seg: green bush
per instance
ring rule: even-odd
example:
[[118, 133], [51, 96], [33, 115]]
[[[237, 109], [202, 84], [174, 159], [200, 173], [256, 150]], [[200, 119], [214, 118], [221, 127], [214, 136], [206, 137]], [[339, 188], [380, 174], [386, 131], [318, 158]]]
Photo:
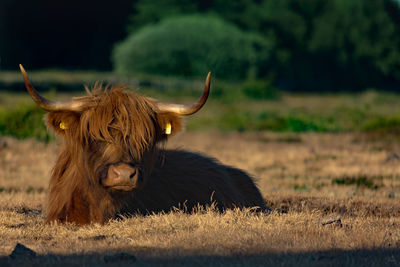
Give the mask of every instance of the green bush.
[[11, 136], [15, 137], [19, 139], [30, 138], [35, 138], [39, 140], [47, 142], [51, 140], [51, 137], [48, 132], [44, 124], [43, 118], [45, 111], [36, 106], [31, 105], [27, 106], [22, 106], [12, 110], [0, 110], [0, 135], [5, 136]]
[[187, 15], [168, 18], [159, 23], [147, 26], [130, 35], [127, 39], [115, 46], [112, 58], [115, 71], [122, 73], [131, 72], [138, 72], [155, 74], [170, 75], [204, 76], [208, 71], [212, 71], [215, 77], [226, 79], [243, 79], [257, 73], [258, 63], [266, 58], [266, 51], [269, 51], [269, 43], [261, 37], [253, 34], [245, 33], [235, 26], [215, 16], [209, 15]]

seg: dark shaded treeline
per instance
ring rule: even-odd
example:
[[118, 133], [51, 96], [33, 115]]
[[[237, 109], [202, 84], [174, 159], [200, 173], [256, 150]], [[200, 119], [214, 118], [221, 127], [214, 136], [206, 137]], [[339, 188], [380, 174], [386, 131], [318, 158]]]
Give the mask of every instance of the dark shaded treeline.
[[128, 33], [134, 33], [145, 25], [161, 22], [168, 17], [194, 13], [212, 13], [238, 26], [241, 30], [259, 35], [273, 46], [263, 57], [268, 58], [257, 70], [256, 78], [271, 81], [278, 88], [294, 91], [327, 91], [360, 90], [371, 88], [398, 90], [400, 82], [400, 12], [399, 1], [392, 0], [350, 1], [340, 0], [320, 1], [310, 0], [136, 0], [92, 1], [62, 0], [58, 1], [42, 0], [0, 0], [0, 69], [16, 70], [18, 63], [22, 63], [31, 69], [50, 68], [108, 70], [113, 68], [110, 58], [111, 52], [116, 42], [124, 40]]
[[125, 37], [125, 31], [128, 20], [128, 15], [132, 13], [134, 1], [130, 0], [96, 1], [64, 0], [55, 1], [47, 0], [0, 0], [0, 70], [8, 69], [14, 71], [21, 62], [31, 69], [48, 68], [111, 70], [110, 54], [113, 44]]
[[344, 0], [317, 1], [313, 0], [214, 0], [210, 1], [170, 0], [138, 0], [135, 6], [136, 10], [135, 15], [130, 17], [130, 27], [133, 31], [143, 25], [160, 21], [165, 17], [174, 16], [190, 12], [208, 12], [216, 14], [240, 27], [242, 30], [260, 35], [273, 45], [267, 61], [258, 69], [257, 78], [262, 79], [272, 79], [275, 86], [282, 89], [297, 91], [317, 91], [326, 90], [330, 91], [361, 90], [368, 88], [376, 88], [390, 90], [398, 90], [400, 81], [400, 12], [399, 1], [393, 0], [373, 0], [369, 1], [357, 0], [348, 1]]

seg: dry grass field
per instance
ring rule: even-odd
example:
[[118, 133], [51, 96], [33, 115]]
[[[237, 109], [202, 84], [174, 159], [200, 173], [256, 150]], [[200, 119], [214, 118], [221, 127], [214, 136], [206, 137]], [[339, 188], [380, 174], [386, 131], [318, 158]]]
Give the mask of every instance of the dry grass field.
[[[69, 266], [74, 265], [134, 265], [238, 266], [400, 266], [400, 142], [396, 139], [364, 134], [323, 134], [309, 133], [301, 134], [186, 132], [175, 138], [169, 143], [169, 147], [186, 149], [211, 155], [226, 164], [236, 166], [247, 171], [255, 177], [267, 203], [276, 210], [270, 215], [255, 215], [247, 211], [233, 210], [220, 215], [211, 208], [192, 214], [184, 214], [178, 210], [167, 214], [158, 214], [113, 220], [105, 225], [94, 225], [79, 227], [70, 224], [62, 225], [44, 225], [43, 214], [49, 175], [57, 150], [57, 142], [46, 144], [31, 140], [17, 140], [10, 138], [2, 138], [0, 144], [0, 266], [27, 265]], [[11, 254], [17, 243], [32, 249], [37, 255], [22, 252]]]

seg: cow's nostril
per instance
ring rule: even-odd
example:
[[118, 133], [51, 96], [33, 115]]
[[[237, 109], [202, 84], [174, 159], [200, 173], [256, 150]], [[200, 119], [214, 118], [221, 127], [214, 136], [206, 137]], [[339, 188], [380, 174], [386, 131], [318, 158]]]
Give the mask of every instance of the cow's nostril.
[[136, 173], [136, 170], [135, 170], [130, 174], [129, 178], [132, 179], [133, 179]]

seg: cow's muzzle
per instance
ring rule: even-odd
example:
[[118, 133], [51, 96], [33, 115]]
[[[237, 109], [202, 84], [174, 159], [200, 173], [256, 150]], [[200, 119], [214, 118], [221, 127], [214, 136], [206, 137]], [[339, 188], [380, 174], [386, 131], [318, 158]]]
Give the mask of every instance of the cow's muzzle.
[[125, 163], [120, 163], [118, 164], [110, 165], [108, 168], [106, 177], [101, 180], [101, 184], [105, 187], [114, 190], [126, 191], [130, 191], [135, 189], [139, 189], [142, 185], [143, 179], [139, 168], [130, 165]]

